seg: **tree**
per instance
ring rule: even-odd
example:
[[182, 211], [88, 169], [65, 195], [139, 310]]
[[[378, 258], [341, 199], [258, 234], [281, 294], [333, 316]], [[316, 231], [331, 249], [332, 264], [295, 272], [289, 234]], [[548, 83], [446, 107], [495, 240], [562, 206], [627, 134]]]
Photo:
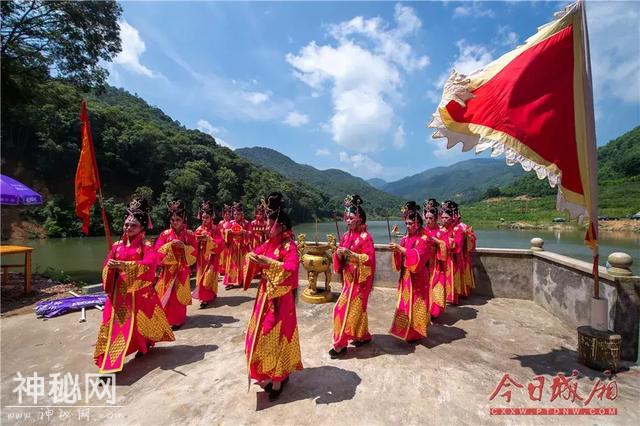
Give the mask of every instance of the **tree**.
[[500, 188], [495, 186], [494, 186], [487, 188], [482, 198], [484, 199], [498, 197], [502, 195], [501, 192]]
[[54, 1], [32, 0], [30, 1], [2, 1], [0, 8], [2, 17], [1, 48], [3, 97], [5, 93], [5, 83], [14, 78], [16, 72], [40, 79], [47, 78], [50, 74], [86, 88], [104, 84], [108, 73], [100, 64], [101, 60], [109, 62], [121, 49], [118, 20], [122, 13], [121, 7], [114, 1]]
[[237, 182], [237, 177], [233, 170], [227, 169], [229, 168], [223, 166], [217, 170], [216, 175], [219, 183], [218, 187], [218, 191], [217, 195], [219, 202], [224, 203], [228, 203], [232, 202], [234, 198], [235, 192], [234, 190]]
[[38, 161], [57, 167], [56, 172], [65, 166], [64, 162], [68, 159], [69, 143], [77, 144], [79, 124], [69, 127], [69, 122], [78, 123], [78, 114], [81, 94], [80, 90], [103, 87], [108, 73], [100, 61], [109, 62], [121, 49], [118, 20], [123, 10], [115, 1], [52, 1], [36, 0], [4, 1], [0, 3], [2, 23], [0, 30], [0, 66], [1, 70], [3, 167], [9, 164], [19, 170], [26, 164], [33, 165], [33, 153], [40, 151]]

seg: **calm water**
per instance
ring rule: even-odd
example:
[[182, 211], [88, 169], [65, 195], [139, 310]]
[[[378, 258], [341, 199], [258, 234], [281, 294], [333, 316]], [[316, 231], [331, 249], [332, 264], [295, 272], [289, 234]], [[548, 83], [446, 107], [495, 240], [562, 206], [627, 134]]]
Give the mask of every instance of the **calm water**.
[[[13, 244], [34, 246], [33, 258], [34, 270], [41, 271], [49, 267], [60, 270], [76, 279], [92, 283], [99, 282], [102, 264], [107, 250], [104, 237], [90, 237], [88, 238], [77, 238], [19, 241], [12, 241]], [[531, 238], [538, 237], [544, 238], [546, 250], [555, 252], [587, 261], [591, 261], [591, 251], [582, 243], [583, 233], [576, 231], [544, 231], [540, 230], [520, 231], [489, 228], [475, 229], [478, 237], [478, 247], [511, 248], [529, 248]], [[626, 233], [603, 233], [600, 239], [600, 259], [603, 266], [609, 253], [617, 251], [628, 253], [634, 260], [632, 267], [635, 275], [640, 275], [640, 234]], [[389, 242], [386, 221], [372, 221], [367, 224], [376, 243], [384, 244]], [[305, 233], [308, 241], [315, 241], [316, 224], [310, 223], [297, 225], [293, 230], [297, 233]], [[326, 233], [336, 233], [335, 223], [318, 223], [317, 228], [319, 240], [326, 240]], [[404, 225], [400, 222], [391, 221], [391, 228], [397, 223], [399, 230], [404, 231]], [[2, 262], [11, 263], [15, 260], [5, 255]], [[340, 232], [344, 233], [344, 225], [340, 224]]]

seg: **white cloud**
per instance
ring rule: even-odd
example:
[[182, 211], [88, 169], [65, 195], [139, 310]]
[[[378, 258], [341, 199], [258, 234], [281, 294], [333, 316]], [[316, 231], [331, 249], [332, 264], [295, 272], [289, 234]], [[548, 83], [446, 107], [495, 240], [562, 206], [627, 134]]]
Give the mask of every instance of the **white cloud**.
[[375, 42], [374, 51], [397, 64], [408, 71], [424, 68], [429, 62], [429, 58], [425, 56], [416, 57], [413, 53], [411, 46], [403, 38], [413, 35], [418, 31], [422, 24], [420, 20], [415, 14], [412, 8], [396, 4], [394, 18], [397, 27], [389, 30], [386, 23], [380, 18], [365, 19], [360, 16], [356, 17], [349, 21], [330, 26], [330, 34], [341, 43], [346, 43], [352, 40], [354, 36], [364, 36]]
[[246, 92], [242, 91], [241, 94], [242, 97], [249, 102], [255, 105], [257, 105], [261, 104], [265, 102], [270, 98], [271, 94], [270, 92], [265, 93], [259, 92]]
[[586, 2], [590, 47], [595, 99], [612, 98], [634, 103], [640, 102], [640, 33], [637, 26], [640, 21], [640, 3], [634, 2]]
[[398, 126], [394, 135], [393, 144], [395, 148], [400, 149], [404, 147], [406, 142], [405, 139], [406, 134], [402, 125], [401, 125], [399, 126]]
[[152, 33], [154, 43], [159, 45], [165, 55], [190, 75], [194, 81], [185, 95], [189, 95], [193, 102], [199, 102], [209, 113], [214, 114], [221, 119], [228, 120], [253, 121], [281, 121], [293, 107], [293, 102], [286, 98], [278, 98], [270, 90], [255, 90], [260, 83], [257, 79], [252, 79], [245, 81], [232, 78], [224, 78], [219, 75], [208, 72], [201, 72], [193, 68], [190, 62], [182, 57], [182, 53], [177, 50], [169, 39], [159, 30]]
[[192, 80], [185, 85], [172, 89], [180, 92], [183, 102], [197, 102], [202, 109], [222, 120], [255, 121], [282, 121], [290, 111], [294, 109], [294, 103], [286, 97], [278, 96], [266, 88], [258, 87], [263, 83], [261, 79], [252, 77], [244, 80], [228, 76], [223, 77], [208, 70], [204, 71], [194, 68], [193, 64], [199, 62], [183, 56], [190, 53], [185, 50], [181, 50], [162, 28], [145, 28], [145, 32], [163, 54], [188, 73]]
[[343, 151], [338, 154], [341, 163], [349, 164], [350, 171], [355, 175], [359, 176], [366, 179], [380, 176], [384, 170], [383, 166], [375, 161], [365, 154], [360, 154], [350, 155]]
[[494, 60], [491, 52], [487, 46], [479, 45], [469, 45], [464, 39], [458, 41], [456, 44], [458, 48], [458, 54], [451, 66], [451, 69], [440, 74], [433, 84], [433, 89], [428, 89], [425, 95], [432, 102], [438, 104], [440, 101], [443, 87], [450, 75], [452, 68], [460, 73], [468, 75], [481, 69]]
[[439, 141], [437, 141], [438, 145], [437, 149], [434, 150], [433, 153], [434, 156], [440, 159], [457, 156], [458, 154], [452, 149], [447, 149], [447, 144], [445, 140], [445, 142]]
[[436, 164], [444, 166], [476, 157], [475, 151], [473, 150], [466, 152], [462, 152], [462, 146], [460, 143], [448, 150], [446, 140], [442, 139], [438, 139], [436, 140], [430, 139], [429, 142], [432, 146], [435, 142], [438, 146], [434, 148], [432, 154], [438, 160]]
[[519, 38], [518, 34], [510, 30], [509, 26], [499, 26], [496, 37], [493, 42], [501, 46], [506, 46], [512, 49], [518, 45]]
[[216, 139], [216, 143], [227, 148], [234, 149], [233, 146], [221, 138], [216, 135], [223, 133], [226, 129], [214, 127], [209, 121], [203, 119], [199, 119], [197, 123], [197, 129], [202, 132], [208, 134]]
[[283, 123], [293, 127], [299, 127], [308, 123], [309, 122], [309, 118], [307, 115], [299, 113], [297, 111], [293, 111], [288, 113], [286, 117], [283, 121]]
[[129, 24], [125, 21], [119, 21], [118, 23], [120, 27], [120, 35], [122, 46], [122, 51], [114, 58], [114, 62], [135, 73], [151, 77], [158, 76], [158, 74], [154, 72], [144, 65], [140, 63], [140, 57], [146, 49], [145, 43], [142, 39], [137, 29]]
[[467, 44], [464, 38], [456, 43], [459, 50], [459, 54], [452, 67], [460, 73], [468, 75], [481, 69], [494, 60], [492, 54], [486, 46], [480, 45]]
[[[432, 103], [439, 104], [441, 99], [441, 93], [434, 90], [429, 89], [425, 94], [426, 98], [432, 102]], [[436, 88], [439, 87], [437, 82], [433, 84]]]
[[201, 74], [191, 69], [177, 54], [173, 53], [172, 58], [178, 64], [188, 71], [198, 84], [198, 101], [204, 101], [211, 112], [224, 119], [250, 121], [262, 121], [283, 120], [293, 108], [293, 103], [287, 99], [274, 99], [271, 91], [262, 92], [246, 90], [254, 83], [235, 80], [231, 81], [214, 74]]
[[453, 14], [454, 18], [459, 17], [482, 17], [495, 18], [495, 12], [490, 9], [486, 9], [482, 3], [478, 1], [473, 1], [473, 3], [468, 2], [461, 6], [456, 7]]
[[327, 84], [331, 87], [333, 114], [328, 123], [334, 142], [357, 152], [372, 152], [378, 150], [385, 142], [390, 140], [396, 124], [396, 119], [393, 106], [400, 103], [400, 91], [405, 73], [424, 68], [430, 62], [427, 56], [417, 57], [406, 39], [417, 32], [422, 23], [411, 8], [396, 4], [394, 17], [395, 26], [391, 27], [380, 18], [366, 19], [360, 16], [345, 22], [329, 26], [329, 35], [337, 41], [336, 45], [319, 45], [313, 40], [296, 54], [287, 54], [286, 59], [293, 68], [295, 76], [308, 85], [317, 93]]
[[323, 149], [317, 149], [315, 155], [318, 156], [328, 156], [331, 154], [329, 150], [325, 148], [321, 148]]

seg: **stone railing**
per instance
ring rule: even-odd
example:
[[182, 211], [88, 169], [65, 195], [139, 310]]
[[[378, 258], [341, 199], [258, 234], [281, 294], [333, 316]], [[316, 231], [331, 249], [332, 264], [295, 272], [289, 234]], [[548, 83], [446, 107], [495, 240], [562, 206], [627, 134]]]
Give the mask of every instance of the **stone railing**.
[[[531, 249], [477, 248], [473, 258], [473, 266], [476, 283], [474, 294], [487, 297], [498, 297], [531, 300], [553, 314], [572, 328], [589, 324], [590, 307], [593, 294], [593, 281], [590, 263], [544, 250], [544, 241], [534, 237]], [[621, 359], [639, 362], [640, 318], [640, 277], [632, 275], [630, 268], [632, 260], [628, 254], [614, 253], [608, 257], [609, 268], [599, 267], [600, 297], [607, 299], [609, 329], [622, 336]], [[399, 274], [391, 269], [391, 252], [386, 244], [376, 244], [376, 267], [374, 285], [382, 287], [396, 287]], [[306, 271], [300, 267], [300, 278], [306, 281]], [[334, 276], [333, 282], [340, 280]]]

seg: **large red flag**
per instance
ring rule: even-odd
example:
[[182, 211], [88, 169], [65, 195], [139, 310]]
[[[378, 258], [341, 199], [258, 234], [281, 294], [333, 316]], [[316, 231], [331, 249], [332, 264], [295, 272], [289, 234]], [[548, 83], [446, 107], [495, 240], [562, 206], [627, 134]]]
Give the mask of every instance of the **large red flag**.
[[556, 19], [542, 27], [522, 45], [481, 69], [467, 76], [459, 74], [454, 70], [444, 87], [443, 98], [429, 126], [437, 129], [433, 138], [448, 138], [448, 149], [462, 141], [464, 152], [475, 147], [477, 153], [491, 148], [493, 157], [504, 153], [509, 166], [519, 162], [525, 170], [535, 170], [539, 178], [547, 178], [552, 186], [559, 185], [557, 209], [569, 211], [572, 216], [589, 215], [591, 225], [586, 240], [595, 248], [597, 228], [597, 175], [595, 133], [592, 99], [591, 76], [583, 1], [577, 1], [557, 14]]
[[589, 226], [585, 241], [592, 247], [597, 268], [597, 157], [587, 28], [583, 1], [579, 0], [558, 13], [555, 20], [543, 26], [522, 45], [468, 76], [459, 74], [454, 70], [444, 87], [443, 97], [429, 127], [436, 128], [433, 138], [447, 138], [449, 148], [461, 142], [465, 151], [475, 148], [477, 153], [491, 148], [493, 157], [504, 153], [509, 166], [519, 162], [526, 171], [535, 170], [540, 179], [547, 178], [552, 186], [559, 186], [556, 207], [560, 210], [567, 210], [573, 217], [581, 215], [589, 217]]
[[77, 216], [83, 221], [82, 232], [88, 236], [89, 229], [90, 211], [97, 198], [97, 194], [100, 189], [100, 185], [98, 172], [87, 109], [85, 100], [82, 100], [80, 118], [82, 123], [81, 136], [82, 145], [75, 178], [75, 207]]

